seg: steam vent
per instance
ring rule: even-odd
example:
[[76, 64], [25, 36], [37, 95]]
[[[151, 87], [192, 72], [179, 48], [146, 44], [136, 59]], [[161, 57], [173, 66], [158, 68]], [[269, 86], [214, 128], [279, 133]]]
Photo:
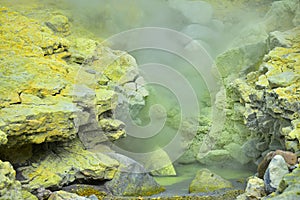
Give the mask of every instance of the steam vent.
[[0, 0], [0, 200], [195, 200], [300, 200], [300, 0], [294, 0], [75, 0]]

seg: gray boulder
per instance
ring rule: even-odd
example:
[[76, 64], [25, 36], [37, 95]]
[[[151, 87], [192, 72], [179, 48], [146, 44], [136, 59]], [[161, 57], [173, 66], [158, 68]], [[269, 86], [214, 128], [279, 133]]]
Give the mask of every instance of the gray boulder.
[[113, 179], [105, 183], [105, 187], [115, 196], [148, 196], [159, 193], [163, 192], [165, 189], [158, 184], [146, 171], [144, 167], [132, 159], [120, 154], [114, 153], [107, 154], [112, 158], [118, 160], [120, 164], [120, 166]]
[[287, 165], [284, 159], [281, 155], [276, 155], [271, 161], [264, 175], [264, 180], [266, 192], [269, 193], [276, 191], [284, 175], [288, 174], [289, 172]]

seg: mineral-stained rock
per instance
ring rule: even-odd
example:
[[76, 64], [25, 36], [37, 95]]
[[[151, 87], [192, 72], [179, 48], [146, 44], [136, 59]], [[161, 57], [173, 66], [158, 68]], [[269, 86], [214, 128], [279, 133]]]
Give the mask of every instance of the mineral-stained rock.
[[108, 155], [113, 158], [119, 161], [120, 165], [119, 169], [112, 180], [105, 183], [106, 188], [115, 196], [148, 196], [159, 193], [164, 191], [165, 189], [158, 184], [146, 171], [144, 167], [135, 161], [125, 156], [119, 154], [113, 153], [109, 153]]
[[0, 160], [0, 199], [6, 200], [13, 199], [19, 200], [28, 199], [34, 199], [32, 200], [38, 199], [30, 193], [26, 191], [22, 190], [22, 187], [20, 182], [16, 180], [15, 179], [16, 173], [15, 171], [9, 162], [4, 162]]
[[91, 58], [93, 54], [96, 50], [97, 48], [98, 42], [94, 40], [86, 38], [81, 38], [83, 37], [77, 38], [77, 37], [70, 41], [72, 42], [70, 45], [69, 52], [71, 53], [71, 57], [69, 59], [70, 62], [81, 64], [85, 61]]
[[284, 159], [281, 155], [276, 155], [271, 161], [264, 175], [264, 180], [266, 192], [269, 193], [274, 192], [279, 186], [280, 181], [282, 180], [283, 176], [289, 173], [289, 171], [286, 163]]
[[77, 180], [92, 181], [97, 181], [108, 180], [113, 178], [118, 166], [118, 162], [102, 154], [95, 154], [85, 150], [81, 146], [79, 141], [73, 141], [72, 143], [63, 145], [64, 144], [49, 144], [48, 151], [42, 148], [37, 150], [32, 159], [32, 165], [21, 167], [17, 169], [19, 177], [22, 177], [21, 180], [23, 187], [31, 191], [41, 187], [48, 188], [60, 188], [65, 185], [67, 185]]
[[207, 169], [202, 169], [197, 172], [196, 176], [191, 183], [189, 187], [189, 191], [190, 193], [209, 192], [214, 192], [214, 191], [226, 188], [231, 188], [233, 187], [232, 183], [224, 179], [218, 175], [211, 172]]
[[78, 128], [74, 123], [74, 119], [76, 118], [76, 112], [80, 110], [74, 106], [74, 104], [67, 99], [61, 99], [57, 104], [51, 105], [42, 105], [38, 106], [30, 105], [16, 105], [1, 109], [1, 116], [3, 123], [0, 127], [1, 130], [6, 133], [8, 139], [7, 146], [21, 145], [33, 143], [38, 144], [45, 142], [58, 141], [66, 141], [75, 138]]
[[1, 11], [2, 15], [0, 16], [1, 30], [2, 33], [0, 37], [1, 43], [1, 47], [2, 53], [5, 53], [7, 55], [11, 54], [12, 56], [15, 54], [25, 56], [37, 56], [50, 55], [56, 53], [60, 53], [66, 51], [69, 45], [69, 41], [63, 38], [53, 35], [53, 32], [49, 28], [45, 26], [41, 26], [39, 22], [35, 20], [30, 19], [16, 12], [13, 12], [2, 6]]
[[22, 194], [21, 193], [21, 186], [20, 182], [15, 180], [15, 177], [16, 173], [13, 168], [9, 162], [6, 162], [0, 161], [0, 177], [1, 175], [0, 181], [1, 179], [0, 186], [0, 195], [3, 199], [7, 198], [6, 199], [12, 198], [21, 199]]

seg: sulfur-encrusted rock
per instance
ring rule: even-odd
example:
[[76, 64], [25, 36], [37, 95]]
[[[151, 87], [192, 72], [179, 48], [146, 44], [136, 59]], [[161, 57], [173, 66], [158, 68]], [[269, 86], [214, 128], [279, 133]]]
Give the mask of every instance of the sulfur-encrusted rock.
[[15, 171], [9, 162], [4, 162], [0, 160], [0, 199], [6, 200], [13, 199], [19, 200], [28, 199], [36, 200], [37, 198], [30, 193], [22, 189], [21, 183], [19, 181], [15, 180], [16, 173]]
[[30, 19], [16, 12], [11, 11], [4, 7], [1, 7], [1, 14], [0, 21], [2, 25], [0, 28], [2, 33], [0, 37], [2, 53], [6, 54], [8, 56], [20, 55], [25, 56], [32, 57], [48, 55], [54, 54], [61, 53], [67, 50], [69, 45], [69, 41], [63, 38], [53, 35], [52, 30], [45, 26], [41, 26], [37, 20]]
[[202, 169], [197, 172], [196, 176], [191, 183], [189, 187], [189, 191], [190, 193], [209, 192], [214, 192], [214, 191], [226, 188], [231, 188], [233, 187], [232, 183], [224, 179], [218, 175], [211, 172], [207, 169]]
[[99, 183], [104, 180], [108, 180], [113, 178], [119, 164], [117, 161], [107, 156], [100, 153], [97, 154], [84, 150], [81, 146], [79, 141], [73, 141], [72, 143], [66, 144], [49, 144], [48, 150], [42, 149], [44, 148], [37, 149], [32, 159], [32, 165], [21, 167], [17, 169], [19, 176], [22, 177], [22, 184], [24, 188], [32, 191], [42, 187], [45, 188], [61, 188], [62, 186], [70, 184], [77, 180], [83, 180], [87, 182], [92, 181], [99, 181]]
[[237, 197], [237, 200], [258, 199], [259, 199], [265, 196], [266, 196], [265, 188], [264, 185], [264, 181], [258, 177], [252, 176], [253, 177], [249, 177], [245, 191], [245, 193]]
[[6, 162], [0, 161], [0, 185], [0, 196], [4, 199], [13, 199], [11, 198], [21, 199], [22, 196], [21, 191], [21, 186], [20, 182], [15, 180], [15, 177], [16, 173], [13, 168], [9, 162]]

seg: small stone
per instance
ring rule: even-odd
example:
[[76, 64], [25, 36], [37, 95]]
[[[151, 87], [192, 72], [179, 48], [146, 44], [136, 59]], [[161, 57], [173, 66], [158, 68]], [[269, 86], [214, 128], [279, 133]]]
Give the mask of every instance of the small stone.
[[125, 124], [121, 121], [116, 119], [107, 118], [109, 119], [101, 119], [99, 122], [99, 126], [105, 131], [113, 131], [120, 130], [125, 128]]
[[68, 199], [77, 200], [89, 200], [91, 199], [81, 196], [80, 196], [74, 193], [70, 193], [65, 191], [55, 191], [57, 192], [53, 192], [48, 199], [49, 200], [64, 200]]
[[245, 191], [247, 196], [252, 198], [255, 197], [256, 199], [260, 199], [262, 197], [266, 196], [266, 194], [264, 186], [264, 181], [261, 179], [257, 177], [253, 176], [254, 177], [250, 177], [247, 183], [247, 185]]
[[209, 192], [214, 192], [214, 191], [226, 188], [233, 188], [232, 183], [224, 179], [218, 175], [213, 173], [207, 169], [202, 169], [197, 172], [196, 176], [191, 183], [189, 187], [189, 193]]
[[295, 165], [297, 162], [297, 155], [291, 152], [287, 151], [279, 150], [275, 150], [277, 151], [272, 151], [267, 154], [259, 164], [258, 167], [257, 172], [258, 170], [258, 176], [259, 178], [263, 178], [264, 175], [266, 170], [267, 169], [270, 162], [274, 157], [274, 156], [278, 155], [282, 156], [287, 164], [291, 166]]
[[266, 191], [268, 194], [274, 192], [278, 187], [284, 175], [288, 174], [289, 172], [287, 165], [284, 159], [281, 155], [275, 155], [273, 159], [271, 161], [264, 175], [264, 179], [265, 187]]

